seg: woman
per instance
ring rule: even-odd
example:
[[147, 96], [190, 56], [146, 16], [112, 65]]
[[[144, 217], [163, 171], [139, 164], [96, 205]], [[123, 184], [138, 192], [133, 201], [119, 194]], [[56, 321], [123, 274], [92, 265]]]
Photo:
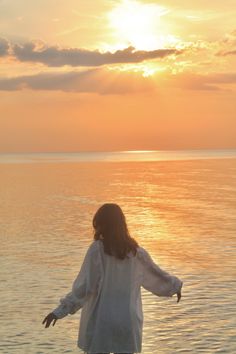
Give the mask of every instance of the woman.
[[180, 301], [183, 282], [178, 278], [167, 273], [154, 263], [148, 252], [143, 248], [130, 236], [124, 215], [118, 204], [106, 203], [98, 209], [93, 219], [94, 235], [94, 240], [89, 247], [79, 273], [73, 284], [71, 292], [60, 300], [60, 305], [52, 312], [47, 315], [43, 321], [46, 328], [52, 323], [54, 327], [57, 320], [74, 313], [82, 308], [78, 345], [82, 349], [87, 353], [128, 353], [141, 352], [143, 319], [141, 295], [141, 286], [156, 295], [170, 297], [177, 293], [177, 302]]

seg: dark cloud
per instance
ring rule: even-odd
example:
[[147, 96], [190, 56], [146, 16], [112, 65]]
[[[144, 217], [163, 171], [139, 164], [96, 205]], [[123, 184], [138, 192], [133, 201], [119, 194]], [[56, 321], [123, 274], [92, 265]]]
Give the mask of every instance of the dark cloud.
[[182, 53], [182, 50], [172, 49], [160, 49], [149, 51], [137, 50], [133, 47], [129, 47], [125, 49], [114, 52], [102, 52], [76, 48], [72, 48], [62, 49], [56, 46], [52, 47], [45, 46], [42, 48], [37, 48], [36, 44], [32, 42], [21, 45], [13, 45], [13, 54], [19, 61], [28, 62], [39, 62], [51, 67], [58, 67], [66, 65], [73, 66], [85, 66], [89, 67], [94, 66], [100, 66], [108, 64], [129, 63], [138, 63], [147, 60], [162, 58], [173, 54], [177, 55]]
[[0, 57], [2, 57], [8, 55], [9, 45], [9, 44], [7, 40], [3, 38], [0, 38]]
[[236, 84], [236, 73], [215, 73], [207, 75], [202, 75], [190, 72], [173, 75], [165, 73], [162, 77], [158, 76], [145, 78], [139, 73], [129, 72], [120, 72], [113, 70], [100, 69], [91, 69], [83, 71], [75, 71], [64, 73], [41, 73], [34, 75], [23, 76], [8, 78], [4, 78], [0, 79], [0, 90], [11, 91], [26, 89], [37, 90], [58, 90], [68, 92], [95, 93], [102, 94], [123, 94], [157, 90], [166, 87], [174, 87], [186, 90], [196, 90], [219, 91], [226, 89], [221, 85]]
[[154, 84], [151, 79], [145, 78], [138, 73], [123, 73], [101, 69], [91, 69], [81, 72], [75, 72], [75, 71], [64, 73], [40, 73], [36, 75], [20, 76], [19, 77], [5, 78], [0, 79], [0, 90], [8, 91], [12, 91], [24, 89], [41, 90], [57, 90], [69, 92], [77, 92], [107, 94], [123, 94], [142, 91], [148, 91], [154, 89]]

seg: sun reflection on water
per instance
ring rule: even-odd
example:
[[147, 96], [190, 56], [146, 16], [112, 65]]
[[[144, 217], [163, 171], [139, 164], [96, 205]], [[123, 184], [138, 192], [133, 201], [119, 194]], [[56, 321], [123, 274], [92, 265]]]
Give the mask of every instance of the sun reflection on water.
[[236, 189], [235, 181], [236, 159], [193, 160], [176, 161], [133, 162], [55, 163], [38, 163], [0, 164], [1, 183], [0, 188], [1, 203], [0, 208], [1, 215], [0, 234], [2, 262], [0, 279], [4, 285], [4, 290], [1, 294], [1, 304], [0, 317], [4, 324], [1, 328], [1, 348], [3, 352], [20, 353], [22, 349], [28, 352], [64, 352], [66, 347], [72, 353], [80, 352], [75, 346], [80, 314], [68, 318], [58, 323], [56, 331], [43, 333], [39, 319], [58, 303], [59, 298], [69, 291], [71, 284], [78, 272], [88, 246], [92, 239], [92, 217], [98, 207], [105, 202], [112, 201], [120, 204], [125, 213], [131, 235], [136, 238], [141, 245], [147, 249], [160, 267], [180, 277], [184, 282], [182, 300], [178, 305], [175, 298], [158, 298], [142, 289], [144, 316], [143, 353], [163, 353], [186, 352], [211, 354], [220, 350], [230, 354], [236, 351], [234, 338], [235, 320], [231, 313], [235, 305], [235, 264], [236, 230], [234, 206]]

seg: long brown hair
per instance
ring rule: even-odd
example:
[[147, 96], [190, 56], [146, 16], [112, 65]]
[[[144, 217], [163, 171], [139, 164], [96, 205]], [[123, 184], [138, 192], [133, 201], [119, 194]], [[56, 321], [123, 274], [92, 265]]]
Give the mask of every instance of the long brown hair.
[[135, 255], [137, 251], [138, 244], [135, 239], [130, 236], [126, 222], [125, 216], [122, 210], [119, 205], [112, 203], [106, 203], [99, 208], [95, 214], [93, 218], [94, 236], [94, 240], [102, 240], [104, 247], [104, 252], [110, 255], [112, 255], [118, 258], [123, 259], [127, 257], [127, 254], [131, 251]]

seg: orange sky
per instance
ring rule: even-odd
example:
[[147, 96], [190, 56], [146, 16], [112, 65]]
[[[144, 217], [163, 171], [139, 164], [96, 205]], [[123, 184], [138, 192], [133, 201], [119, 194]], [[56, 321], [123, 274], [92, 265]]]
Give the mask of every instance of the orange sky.
[[236, 148], [236, 24], [236, 0], [197, 0], [190, 1], [185, 0], [141, 1], [69, 0], [65, 1], [49, 0], [26, 2], [22, 0], [0, 0], [0, 152], [127, 150]]

